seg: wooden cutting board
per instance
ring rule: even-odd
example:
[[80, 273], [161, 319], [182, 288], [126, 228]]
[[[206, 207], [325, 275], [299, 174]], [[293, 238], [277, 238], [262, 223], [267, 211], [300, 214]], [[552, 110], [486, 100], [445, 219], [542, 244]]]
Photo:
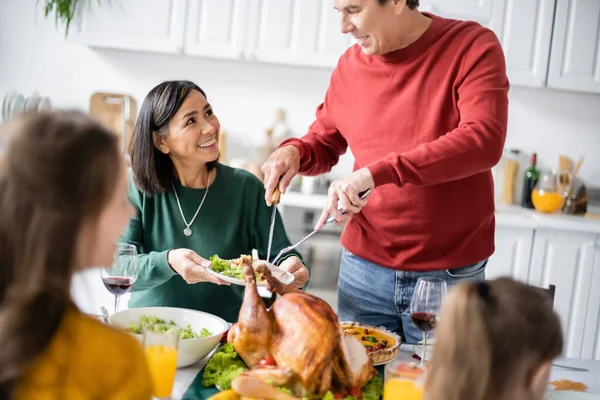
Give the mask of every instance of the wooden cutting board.
[[90, 115], [100, 120], [105, 126], [116, 134], [121, 138], [121, 149], [123, 154], [129, 154], [128, 150], [136, 118], [136, 103], [134, 98], [125, 94], [115, 93], [96, 92], [90, 98], [90, 107], [89, 111]]

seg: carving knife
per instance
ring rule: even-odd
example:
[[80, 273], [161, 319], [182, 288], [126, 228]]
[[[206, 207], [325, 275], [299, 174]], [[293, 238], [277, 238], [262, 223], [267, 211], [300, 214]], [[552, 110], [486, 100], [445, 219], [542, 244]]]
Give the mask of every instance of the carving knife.
[[[284, 254], [289, 252], [293, 250], [313, 235], [319, 231], [314, 230], [306, 236], [301, 240], [295, 244], [282, 249], [279, 253], [275, 258], [271, 264], [273, 264], [281, 258]], [[365, 199], [370, 195], [374, 188], [370, 188], [358, 194], [361, 199]], [[323, 227], [335, 221], [335, 218], [331, 213], [326, 220]], [[339, 205], [338, 201], [338, 209], [343, 215], [347, 212]]]
[[278, 185], [273, 192], [271, 197], [272, 207], [272, 212], [268, 242], [267, 254], [266, 258], [267, 266], [271, 262], [269, 261], [271, 253], [274, 228], [277, 211], [277, 205], [279, 204], [280, 200], [281, 193]]

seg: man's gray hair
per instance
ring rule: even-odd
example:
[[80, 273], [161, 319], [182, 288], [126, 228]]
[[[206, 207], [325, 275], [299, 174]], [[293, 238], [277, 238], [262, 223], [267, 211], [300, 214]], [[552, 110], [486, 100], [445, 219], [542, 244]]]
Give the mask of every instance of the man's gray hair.
[[[405, 0], [407, 5], [409, 9], [414, 9], [418, 7], [419, 7], [419, 0]], [[387, 4], [390, 0], [377, 0], [378, 4], [381, 6], [383, 6]], [[393, 0], [397, 3], [398, 0]]]

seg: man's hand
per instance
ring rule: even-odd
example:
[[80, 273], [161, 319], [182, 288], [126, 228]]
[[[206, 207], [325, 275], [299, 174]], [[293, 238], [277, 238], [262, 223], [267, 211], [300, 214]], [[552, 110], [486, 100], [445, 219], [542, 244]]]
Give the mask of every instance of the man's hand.
[[271, 154], [265, 163], [261, 166], [261, 170], [264, 175], [265, 199], [268, 206], [272, 205], [271, 200], [271, 196], [275, 188], [279, 185], [280, 192], [284, 194], [292, 179], [298, 172], [300, 164], [300, 152], [295, 146], [290, 145], [279, 148]]
[[279, 266], [281, 269], [285, 270], [294, 275], [295, 279], [290, 285], [300, 288], [305, 286], [309, 278], [309, 272], [306, 266], [301, 262], [299, 258], [295, 256], [291, 256], [283, 261]]
[[[358, 194], [374, 187], [374, 182], [370, 172], [367, 168], [363, 168], [354, 172], [346, 179], [335, 181], [330, 185], [328, 196], [328, 202], [315, 228], [317, 230], [322, 228], [330, 213], [333, 215], [338, 225], [340, 225], [351, 218], [351, 214], [357, 214], [366, 205], [367, 199], [361, 200]], [[339, 205], [347, 212], [344, 215], [337, 209]]]

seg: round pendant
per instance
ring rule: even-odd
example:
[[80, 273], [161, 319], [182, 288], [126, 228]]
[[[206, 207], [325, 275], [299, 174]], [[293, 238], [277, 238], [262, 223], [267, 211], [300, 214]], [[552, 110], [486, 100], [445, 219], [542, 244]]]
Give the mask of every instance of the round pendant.
[[183, 231], [184, 235], [188, 237], [191, 236], [192, 232], [192, 230], [188, 227], [186, 227]]

